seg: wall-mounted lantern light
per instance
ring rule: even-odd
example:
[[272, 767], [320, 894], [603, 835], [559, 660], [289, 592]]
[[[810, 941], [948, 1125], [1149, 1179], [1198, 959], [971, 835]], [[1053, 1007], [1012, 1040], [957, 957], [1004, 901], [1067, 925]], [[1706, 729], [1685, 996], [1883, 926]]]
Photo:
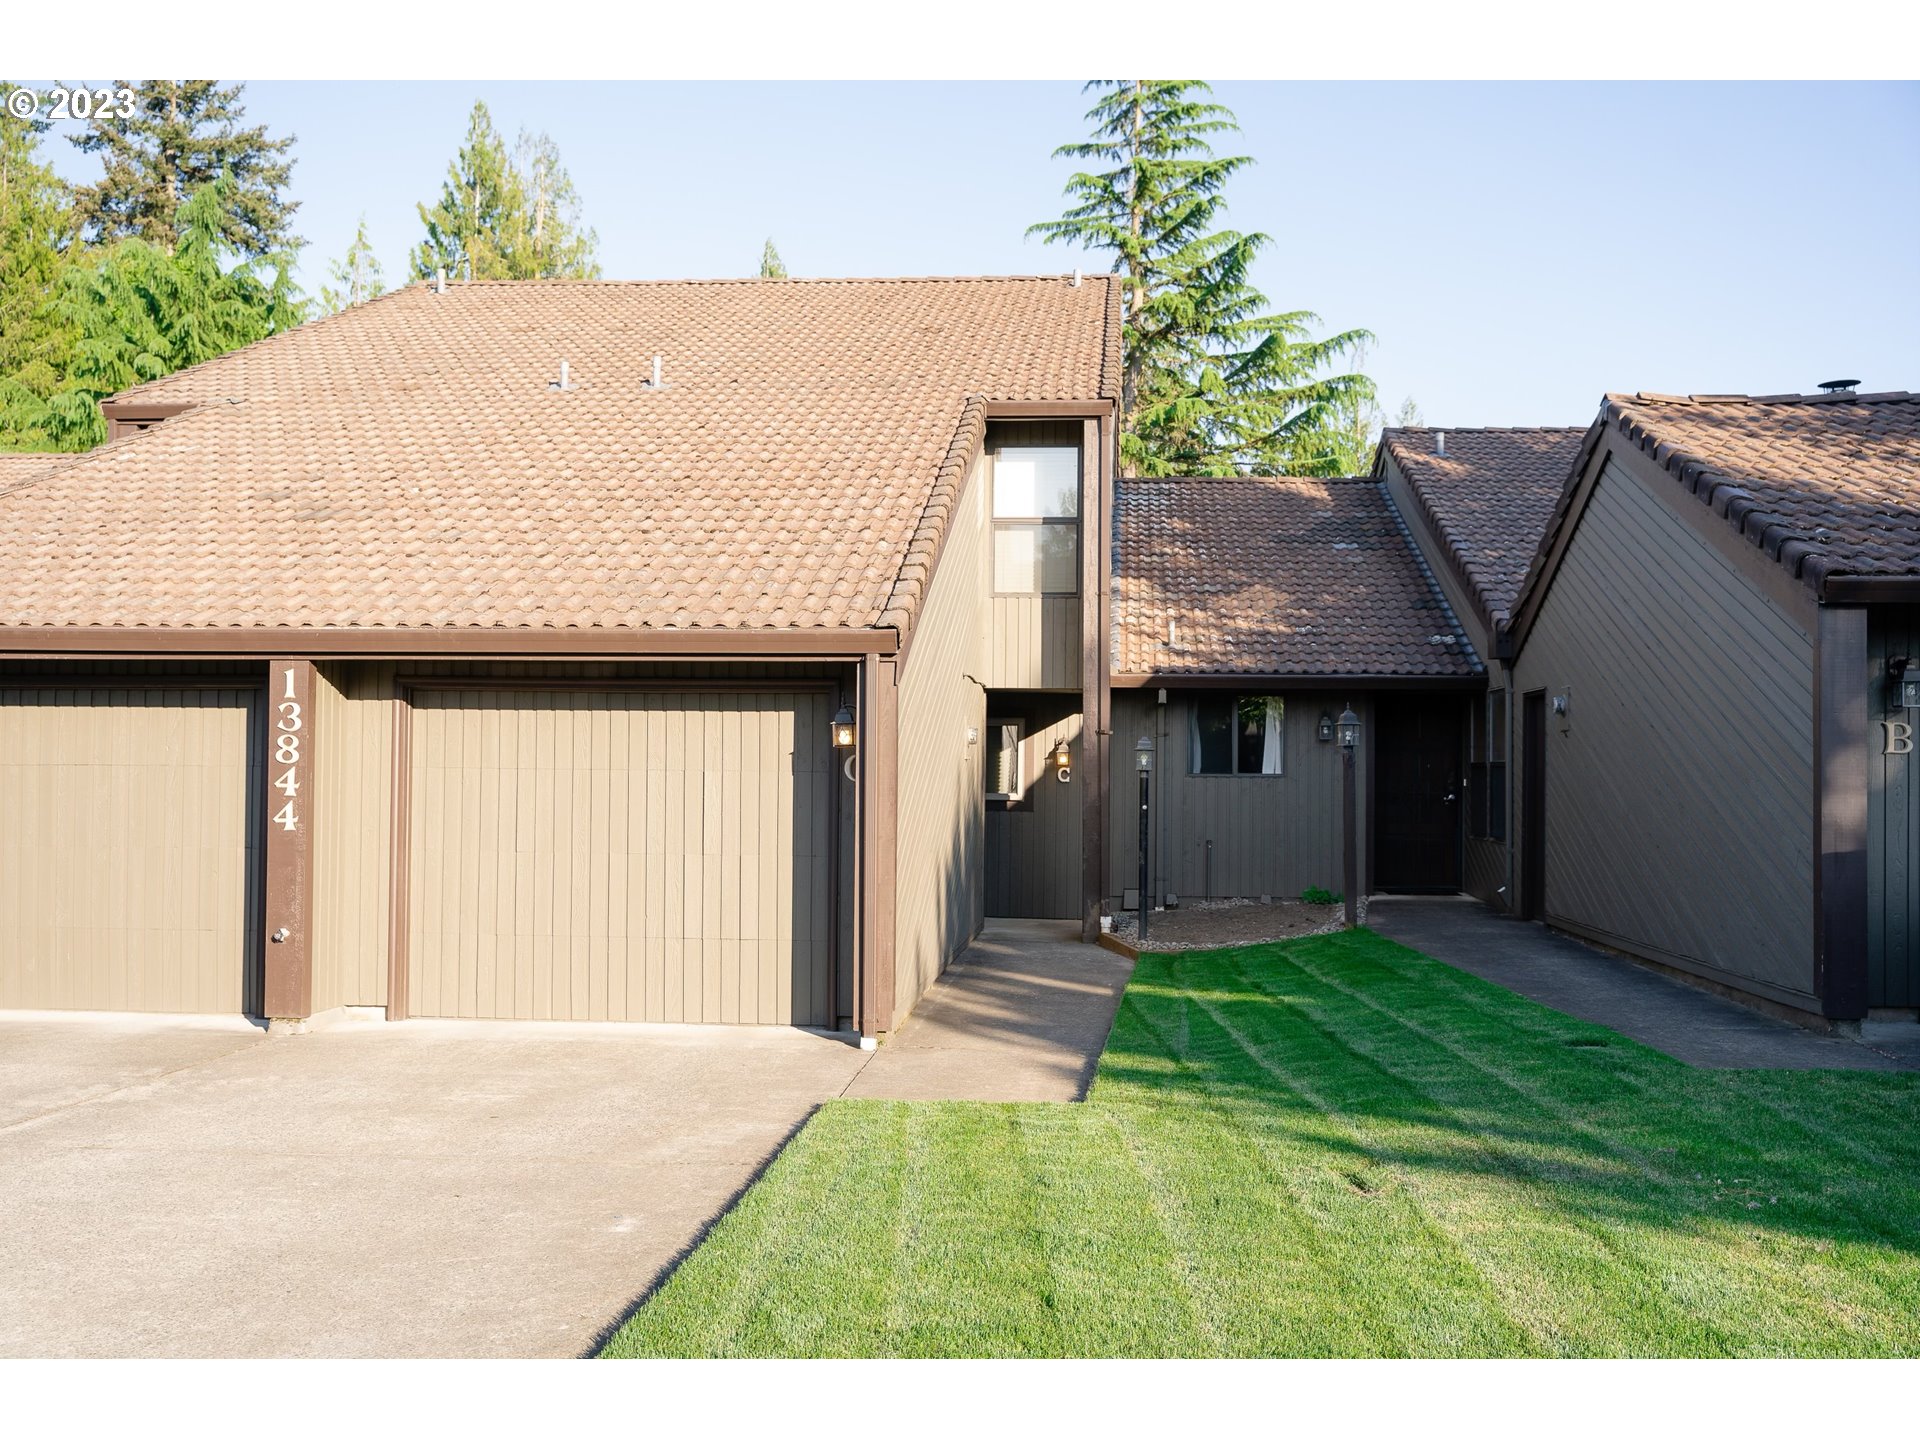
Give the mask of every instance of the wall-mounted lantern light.
[[1359, 742], [1361, 727], [1360, 719], [1350, 707], [1344, 709], [1337, 722], [1338, 743], [1342, 749], [1351, 752]]
[[1153, 744], [1150, 737], [1143, 736], [1135, 748], [1137, 770], [1143, 773], [1151, 772], [1153, 757]]
[[844, 703], [837, 710], [831, 721], [832, 743], [834, 748], [844, 750], [853, 748], [857, 739], [857, 729], [854, 714]]
[[1331, 742], [1335, 735], [1335, 721], [1329, 712], [1323, 711], [1319, 718], [1317, 726], [1317, 738], [1319, 742], [1324, 743]]
[[1890, 704], [1892, 708], [1909, 709], [1920, 709], [1920, 670], [1912, 667], [1909, 657], [1899, 656], [1888, 658], [1887, 665]]
[[1057, 779], [1063, 783], [1070, 781], [1071, 775], [1072, 756], [1068, 742], [1063, 738], [1049, 754], [1048, 760], [1056, 775]]

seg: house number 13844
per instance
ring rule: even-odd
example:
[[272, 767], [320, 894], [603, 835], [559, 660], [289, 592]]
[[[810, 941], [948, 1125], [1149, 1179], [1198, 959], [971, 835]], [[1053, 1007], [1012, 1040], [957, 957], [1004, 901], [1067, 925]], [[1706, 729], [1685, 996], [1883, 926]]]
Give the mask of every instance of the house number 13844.
[[285, 831], [296, 831], [299, 823], [297, 800], [300, 790], [300, 769], [303, 721], [301, 705], [294, 698], [295, 674], [291, 666], [284, 673], [284, 697], [277, 702], [278, 717], [275, 728], [273, 757], [275, 765], [285, 768], [272, 783], [287, 799], [271, 819]]

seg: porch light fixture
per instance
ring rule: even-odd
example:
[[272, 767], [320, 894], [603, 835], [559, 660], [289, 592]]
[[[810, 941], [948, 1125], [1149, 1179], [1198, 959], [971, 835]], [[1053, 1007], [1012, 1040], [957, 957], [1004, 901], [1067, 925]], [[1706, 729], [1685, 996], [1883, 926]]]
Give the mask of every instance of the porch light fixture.
[[1063, 776], [1069, 775], [1072, 761], [1070, 746], [1066, 740], [1062, 739], [1049, 754], [1049, 762], [1053, 768]]
[[1360, 736], [1361, 722], [1350, 706], [1344, 709], [1337, 722], [1338, 741], [1341, 748], [1350, 752], [1357, 746]]
[[835, 749], [845, 750], [853, 748], [857, 739], [857, 729], [854, 714], [844, 703], [837, 710], [831, 721], [832, 744]]
[[1329, 712], [1323, 711], [1318, 721], [1317, 728], [1317, 740], [1324, 743], [1333, 741], [1335, 734], [1335, 724], [1333, 718]]
[[1143, 736], [1135, 747], [1136, 765], [1137, 770], [1143, 774], [1151, 771], [1153, 758], [1153, 744], [1150, 737]]
[[1895, 656], [1886, 661], [1891, 704], [1892, 708], [1907, 709], [1920, 709], [1920, 671], [1913, 668], [1909, 657]]

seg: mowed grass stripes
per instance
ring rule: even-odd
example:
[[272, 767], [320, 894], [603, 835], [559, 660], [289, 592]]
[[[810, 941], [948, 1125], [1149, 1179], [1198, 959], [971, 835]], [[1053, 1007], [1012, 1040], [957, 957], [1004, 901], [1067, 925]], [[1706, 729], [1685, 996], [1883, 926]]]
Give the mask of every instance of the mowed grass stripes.
[[1920, 1353], [1920, 1076], [1843, 1072], [1700, 1072], [1362, 931], [1273, 945], [1142, 959], [1122, 1004], [1088, 1103], [1079, 1106], [841, 1101], [823, 1108], [736, 1208], [606, 1348], [612, 1356], [1883, 1355]]

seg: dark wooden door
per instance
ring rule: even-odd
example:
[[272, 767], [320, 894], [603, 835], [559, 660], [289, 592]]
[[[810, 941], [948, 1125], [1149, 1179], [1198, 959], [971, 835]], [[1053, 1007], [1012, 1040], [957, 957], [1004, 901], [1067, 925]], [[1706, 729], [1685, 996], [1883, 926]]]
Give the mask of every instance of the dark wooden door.
[[1436, 699], [1384, 699], [1378, 703], [1374, 746], [1375, 780], [1375, 881], [1383, 891], [1456, 892], [1462, 882], [1463, 704], [1457, 697]]
[[1546, 746], [1546, 707], [1544, 691], [1534, 691], [1523, 696], [1521, 764], [1522, 769], [1520, 917], [1529, 920], [1541, 919], [1544, 909], [1546, 826], [1546, 784], [1544, 771]]

